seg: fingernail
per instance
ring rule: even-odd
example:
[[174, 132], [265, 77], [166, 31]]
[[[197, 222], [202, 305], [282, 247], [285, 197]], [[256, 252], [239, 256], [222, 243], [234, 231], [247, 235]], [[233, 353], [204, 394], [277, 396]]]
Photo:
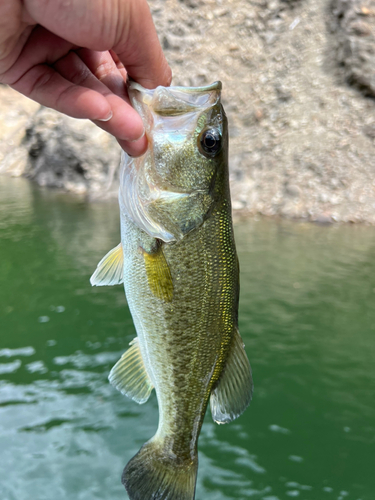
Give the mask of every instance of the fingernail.
[[112, 109], [109, 114], [106, 118], [98, 119], [98, 121], [106, 122], [110, 120], [113, 116], [113, 114]]
[[143, 138], [145, 134], [145, 128], [143, 128], [143, 131], [141, 135], [136, 139], [129, 141], [130, 142], [136, 142]]

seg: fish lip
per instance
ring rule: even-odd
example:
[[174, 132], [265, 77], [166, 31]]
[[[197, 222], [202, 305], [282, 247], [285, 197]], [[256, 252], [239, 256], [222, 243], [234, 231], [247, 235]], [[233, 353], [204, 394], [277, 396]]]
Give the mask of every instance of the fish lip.
[[132, 80], [128, 80], [128, 93], [131, 103], [141, 116], [144, 122], [147, 122], [151, 116], [177, 116], [186, 115], [191, 112], [207, 109], [214, 106], [220, 102], [222, 83], [217, 81], [209, 85], [198, 87], [193, 87], [173, 86], [167, 87], [159, 86], [154, 89], [147, 89]]
[[181, 92], [192, 93], [200, 92], [204, 93], [213, 91], [218, 90], [222, 91], [222, 82], [220, 81], [215, 81], [215, 82], [211, 84], [206, 86], [194, 87], [188, 87], [176, 86], [173, 88], [180, 90]]
[[[194, 87], [176, 86], [166, 87], [165, 88], [175, 89], [187, 93], [195, 93], [200, 92], [204, 93], [214, 91], [222, 91], [222, 81], [216, 81], [211, 84], [206, 86]], [[129, 78], [127, 83], [128, 89], [133, 90], [137, 90], [141, 92], [152, 92], [156, 89], [148, 89], [142, 86], [130, 78]]]

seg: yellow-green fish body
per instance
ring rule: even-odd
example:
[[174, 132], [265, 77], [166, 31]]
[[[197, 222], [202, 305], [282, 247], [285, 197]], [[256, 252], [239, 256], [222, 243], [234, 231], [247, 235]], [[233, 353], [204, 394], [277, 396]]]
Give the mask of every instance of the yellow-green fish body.
[[122, 392], [140, 403], [146, 402], [153, 387], [156, 391], [159, 407], [159, 426], [155, 435], [125, 467], [122, 479], [131, 500], [193, 500], [197, 469], [197, 442], [209, 399], [214, 420], [219, 423], [229, 422], [241, 414], [250, 402], [252, 390], [251, 370], [238, 329], [239, 271], [232, 226], [228, 173], [227, 120], [220, 101], [221, 83], [217, 82], [211, 86], [199, 88], [161, 87], [151, 91], [132, 83], [130, 90], [131, 101], [143, 118], [149, 141], [149, 150], [143, 157], [134, 159], [124, 156], [119, 197], [121, 216], [121, 244], [101, 260], [91, 282], [97, 285], [124, 282], [125, 292], [137, 332], [137, 338], [112, 370], [109, 379]]

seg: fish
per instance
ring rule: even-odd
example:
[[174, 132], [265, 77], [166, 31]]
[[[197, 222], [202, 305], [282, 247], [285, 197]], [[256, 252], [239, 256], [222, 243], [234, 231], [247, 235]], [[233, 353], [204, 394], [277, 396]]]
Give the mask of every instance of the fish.
[[121, 242], [100, 261], [90, 283], [95, 286], [124, 284], [126, 298], [132, 315], [137, 335], [109, 374], [110, 383], [122, 393], [140, 404], [145, 403], [155, 388], [159, 410], [159, 424], [155, 434], [126, 465], [122, 475], [122, 481], [131, 500], [193, 500], [195, 495], [198, 460], [198, 439], [208, 404], [214, 421], [219, 424], [229, 423], [243, 413], [252, 398], [253, 384], [250, 364], [238, 328], [239, 268], [232, 223], [228, 165], [228, 123], [221, 101], [221, 81], [202, 87], [159, 87], [149, 90], [132, 81], [129, 86], [129, 96], [132, 104], [142, 118], [149, 143], [146, 153], [135, 159], [123, 153], [121, 163], [119, 197], [121, 228]]

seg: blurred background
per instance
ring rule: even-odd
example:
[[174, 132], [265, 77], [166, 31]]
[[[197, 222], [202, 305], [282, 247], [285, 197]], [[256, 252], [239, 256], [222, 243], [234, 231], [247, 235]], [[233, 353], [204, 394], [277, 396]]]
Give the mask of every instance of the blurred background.
[[[241, 499], [286, 500], [294, 496], [302, 500], [373, 500], [375, 489], [375, 228], [375, 1], [355, 0], [180, 0], [150, 0], [150, 5], [160, 39], [174, 74], [174, 85], [204, 85], [220, 79], [223, 83], [223, 101], [230, 123], [230, 171], [236, 236], [241, 268], [240, 328], [253, 369], [255, 388], [253, 403], [243, 416], [228, 426], [215, 426], [208, 411], [199, 442], [200, 462], [196, 499], [214, 500]], [[135, 334], [122, 287], [91, 288], [88, 280], [101, 257], [119, 242], [119, 220], [117, 200], [119, 148], [115, 140], [88, 122], [71, 119], [38, 105], [0, 84], [0, 210], [0, 500], [82, 500], [127, 498], [120, 481], [123, 466], [156, 429], [158, 416], [156, 397], [140, 407], [110, 387], [106, 376]]]

